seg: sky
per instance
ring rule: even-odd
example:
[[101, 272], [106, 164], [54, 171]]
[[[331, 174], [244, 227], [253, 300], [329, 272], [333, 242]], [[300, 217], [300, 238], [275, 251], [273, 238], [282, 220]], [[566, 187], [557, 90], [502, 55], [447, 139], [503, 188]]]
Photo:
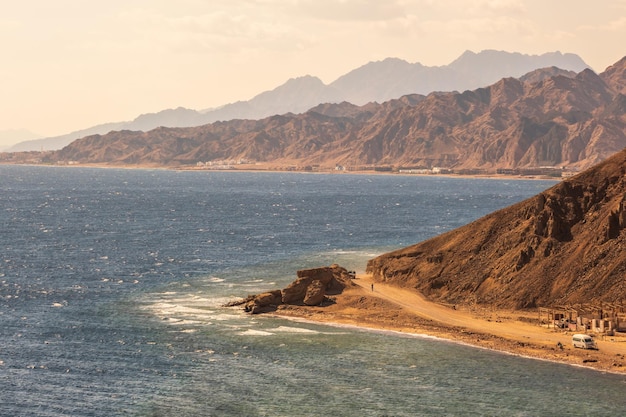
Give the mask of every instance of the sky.
[[[448, 65], [467, 50], [475, 52], [491, 49], [535, 55], [557, 51], [577, 54], [599, 74], [626, 55], [626, 0], [597, 1], [581, 0], [116, 0], [96, 1], [74, 0], [0, 0], [0, 132], [27, 130], [45, 137], [60, 135], [108, 122], [129, 121], [142, 114], [180, 106], [200, 110], [249, 99], [262, 92], [273, 89], [289, 79], [306, 75], [317, 76], [326, 84], [367, 63], [393, 57], [429, 66]], [[1, 135], [0, 146], [11, 140]]]

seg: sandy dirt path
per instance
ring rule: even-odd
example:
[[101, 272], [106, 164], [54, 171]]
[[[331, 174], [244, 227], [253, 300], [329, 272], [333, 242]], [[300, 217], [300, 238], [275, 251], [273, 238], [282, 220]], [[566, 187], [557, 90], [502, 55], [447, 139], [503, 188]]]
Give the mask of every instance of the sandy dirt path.
[[333, 302], [320, 306], [282, 305], [276, 311], [275, 315], [330, 324], [350, 325], [372, 330], [391, 330], [400, 332], [429, 335], [488, 349], [529, 357], [587, 367], [603, 371], [626, 374], [626, 335], [609, 336], [603, 341], [601, 336], [595, 337], [599, 350], [576, 349], [572, 345], [572, 332], [538, 325], [538, 317], [533, 312], [497, 310], [476, 306], [449, 306], [429, 301], [417, 291], [380, 282], [374, 282], [370, 275], [358, 275], [353, 281], [355, 285], [345, 289], [342, 293], [330, 298]]
[[[510, 316], [516, 312], [500, 312], [503, 319], [490, 319], [478, 318], [472, 311], [460, 310], [428, 301], [417, 292], [378, 282], [374, 282], [370, 276], [362, 275], [353, 281], [371, 296], [378, 297], [401, 307], [412, 314], [451, 326], [459, 327], [473, 331], [494, 335], [516, 341], [532, 343], [538, 345], [556, 346], [559, 342], [570, 349], [572, 335], [516, 320]], [[620, 343], [614, 339], [605, 341], [597, 340], [597, 344], [603, 353], [611, 355], [626, 355], [626, 343]], [[493, 316], [498, 317], [498, 312], [494, 312]], [[374, 284], [374, 291], [370, 290]]]

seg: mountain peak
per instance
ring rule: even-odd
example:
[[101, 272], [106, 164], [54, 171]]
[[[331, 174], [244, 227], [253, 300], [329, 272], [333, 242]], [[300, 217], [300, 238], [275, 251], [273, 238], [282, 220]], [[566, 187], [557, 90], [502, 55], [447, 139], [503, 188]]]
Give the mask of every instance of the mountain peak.
[[614, 64], [608, 67], [601, 75], [603, 79], [610, 87], [619, 93], [626, 94], [626, 56]]
[[573, 71], [564, 70], [554, 66], [546, 68], [541, 68], [530, 72], [520, 77], [520, 81], [531, 84], [539, 82], [544, 80], [550, 78], [560, 75], [572, 78], [576, 77], [577, 73]]
[[317, 76], [307, 75], [291, 78], [281, 86], [300, 85], [312, 85], [316, 86], [325, 84]]
[[560, 52], [551, 52], [538, 55], [531, 55], [514, 52], [510, 52], [487, 49], [477, 53], [470, 51], [466, 51], [457, 59], [448, 66], [460, 70], [481, 66], [483, 70], [492, 71], [497, 68], [501, 69], [506, 68], [513, 72], [508, 75], [515, 77], [519, 77], [526, 73], [538, 68], [554, 66], [564, 69], [579, 72], [589, 67], [581, 58], [574, 54], [563, 54]]

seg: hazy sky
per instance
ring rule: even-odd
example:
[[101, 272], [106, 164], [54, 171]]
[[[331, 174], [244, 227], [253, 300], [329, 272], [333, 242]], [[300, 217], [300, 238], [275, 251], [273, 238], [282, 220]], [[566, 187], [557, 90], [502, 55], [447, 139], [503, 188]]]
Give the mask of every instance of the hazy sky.
[[107, 122], [132, 120], [140, 114], [181, 106], [199, 110], [250, 98], [263, 91], [272, 89], [291, 78], [311, 74], [328, 84], [345, 73], [369, 62], [394, 57], [431, 66], [448, 64], [467, 50], [478, 52], [489, 49], [535, 54], [557, 51], [579, 54], [597, 73], [626, 55], [626, 0], [597, 1], [579, 0], [118, 0], [95, 1], [75, 0], [1, 0], [0, 47], [1, 60], [0, 130], [27, 129], [49, 137]]

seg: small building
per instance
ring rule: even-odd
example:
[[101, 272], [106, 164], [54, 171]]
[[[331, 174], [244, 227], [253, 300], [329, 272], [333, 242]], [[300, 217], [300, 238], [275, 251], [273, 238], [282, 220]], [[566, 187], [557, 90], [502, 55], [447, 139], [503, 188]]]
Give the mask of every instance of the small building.
[[546, 324], [550, 327], [562, 329], [577, 332], [586, 332], [606, 334], [612, 335], [615, 332], [626, 332], [626, 314], [624, 310], [624, 306], [616, 304], [608, 304], [590, 305], [581, 304], [573, 306], [562, 306], [551, 308], [539, 308], [539, 317], [540, 323]]

